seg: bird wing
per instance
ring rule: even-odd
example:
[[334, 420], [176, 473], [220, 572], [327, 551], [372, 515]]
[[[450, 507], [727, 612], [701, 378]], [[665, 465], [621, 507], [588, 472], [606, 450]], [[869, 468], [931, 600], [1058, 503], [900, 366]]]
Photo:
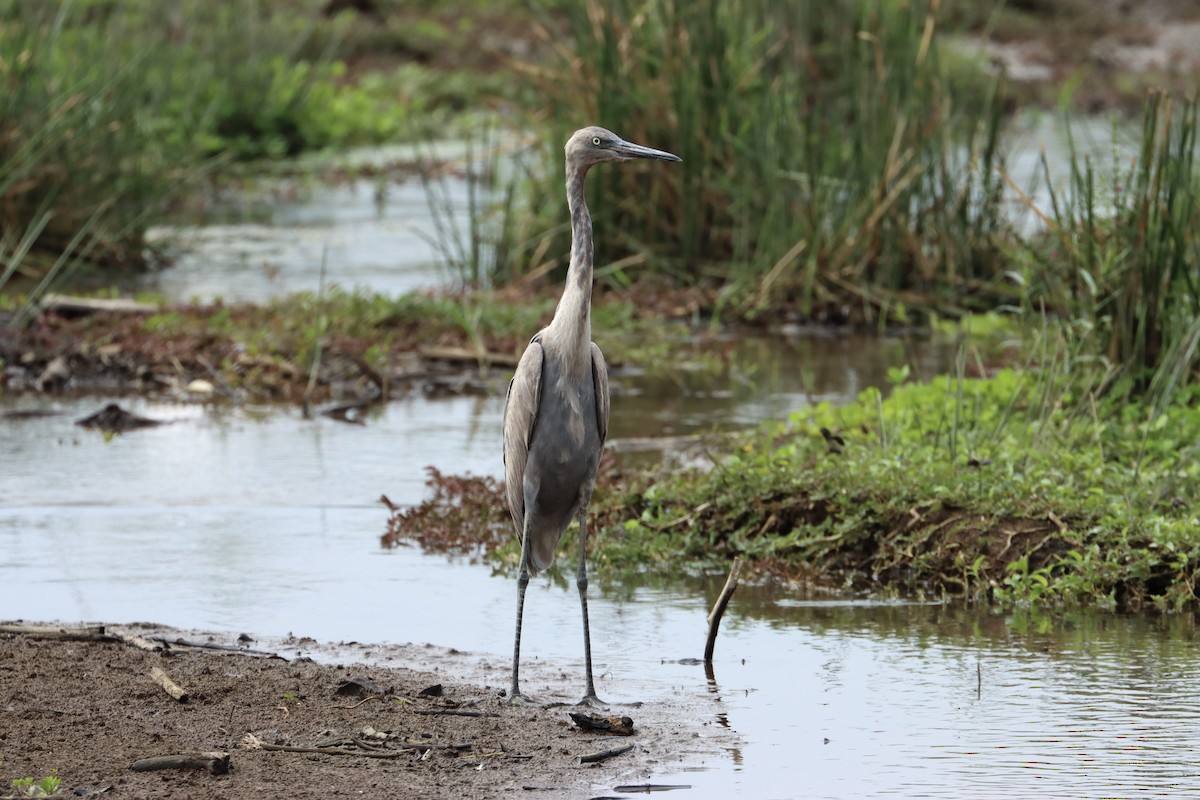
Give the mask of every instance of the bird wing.
[[599, 435], [602, 444], [606, 440], [608, 431], [610, 412], [609, 385], [607, 366], [601, 350], [593, 341], [591, 345], [592, 363], [592, 370], [596, 401], [596, 410]]
[[522, 355], [508, 389], [503, 420], [503, 457], [507, 499], [518, 537], [523, 536], [524, 524], [524, 477], [530, 445], [538, 413], [543, 359], [543, 349], [536, 335]]

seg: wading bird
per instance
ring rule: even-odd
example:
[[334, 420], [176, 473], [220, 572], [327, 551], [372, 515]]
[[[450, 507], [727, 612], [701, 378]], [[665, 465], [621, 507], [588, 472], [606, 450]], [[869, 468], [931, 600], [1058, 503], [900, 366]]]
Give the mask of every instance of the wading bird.
[[524, 601], [529, 578], [552, 565], [559, 539], [576, 515], [580, 525], [577, 585], [582, 609], [587, 691], [580, 704], [600, 705], [594, 689], [587, 603], [586, 512], [594, 487], [602, 446], [607, 434], [610, 410], [607, 368], [602, 353], [592, 340], [590, 311], [593, 276], [593, 244], [591, 220], [584, 196], [584, 182], [589, 167], [602, 162], [642, 159], [682, 161], [672, 154], [627, 142], [604, 128], [588, 127], [575, 132], [565, 145], [567, 197], [572, 229], [572, 245], [565, 287], [552, 321], [533, 337], [519, 362], [508, 390], [503, 426], [505, 478], [508, 504], [521, 545], [510, 704], [536, 704], [520, 694], [518, 677]]

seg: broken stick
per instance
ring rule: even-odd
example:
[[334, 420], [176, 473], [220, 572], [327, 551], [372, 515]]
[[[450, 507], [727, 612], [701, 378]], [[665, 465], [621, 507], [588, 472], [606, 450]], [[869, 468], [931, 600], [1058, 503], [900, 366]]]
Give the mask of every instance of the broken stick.
[[188, 698], [188, 693], [168, 676], [165, 671], [156, 666], [151, 669], [150, 675], [171, 697], [180, 702], [187, 702]]
[[579, 757], [579, 763], [599, 763], [615, 756], [623, 754], [634, 749], [634, 745], [632, 744], [606, 750], [582, 756]]
[[95, 625], [76, 627], [27, 625], [19, 623], [2, 623], [0, 627], [0, 633], [22, 635], [43, 638], [66, 640], [91, 641], [111, 641], [112, 637], [106, 633], [104, 625]]
[[711, 664], [715, 647], [715, 643], [720, 621], [738, 584], [738, 580], [743, 562], [740, 557], [735, 557], [726, 582], [708, 618], [709, 627], [705, 649], [704, 660], [706, 664]]
[[109, 635], [133, 647], [150, 652], [162, 652], [166, 650], [166, 645], [153, 642], [133, 632], [120, 629], [111, 628], [107, 631]]
[[190, 753], [145, 758], [135, 761], [131, 768], [135, 771], [150, 771], [168, 769], [206, 769], [213, 775], [228, 774], [232, 760], [228, 753], [220, 752], [195, 752]]

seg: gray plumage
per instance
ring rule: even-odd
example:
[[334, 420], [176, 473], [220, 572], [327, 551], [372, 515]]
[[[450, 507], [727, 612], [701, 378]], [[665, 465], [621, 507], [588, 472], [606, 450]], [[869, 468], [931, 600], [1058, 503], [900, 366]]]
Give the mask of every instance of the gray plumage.
[[586, 511], [595, 483], [602, 445], [607, 436], [610, 412], [607, 368], [601, 351], [592, 340], [590, 311], [593, 276], [593, 244], [591, 219], [585, 202], [584, 179], [593, 164], [639, 158], [680, 162], [673, 154], [629, 143], [605, 129], [593, 126], [576, 131], [566, 143], [566, 189], [572, 229], [572, 246], [565, 288], [551, 323], [534, 336], [518, 364], [508, 392], [504, 415], [504, 458], [507, 501], [522, 548], [518, 587], [518, 604], [510, 703], [530, 703], [519, 692], [518, 678], [524, 597], [530, 576], [553, 565], [557, 545], [573, 517], [580, 520], [580, 551], [577, 581], [583, 617], [587, 690], [582, 703], [599, 704], [594, 690], [586, 596]]

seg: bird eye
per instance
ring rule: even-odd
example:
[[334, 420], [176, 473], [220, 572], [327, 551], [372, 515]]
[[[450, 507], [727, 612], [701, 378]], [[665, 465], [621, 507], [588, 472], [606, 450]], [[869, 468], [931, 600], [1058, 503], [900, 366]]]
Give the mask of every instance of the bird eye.
[[601, 145], [601, 141], [600, 137], [597, 136], [592, 138], [592, 144], [595, 146], [599, 146]]

